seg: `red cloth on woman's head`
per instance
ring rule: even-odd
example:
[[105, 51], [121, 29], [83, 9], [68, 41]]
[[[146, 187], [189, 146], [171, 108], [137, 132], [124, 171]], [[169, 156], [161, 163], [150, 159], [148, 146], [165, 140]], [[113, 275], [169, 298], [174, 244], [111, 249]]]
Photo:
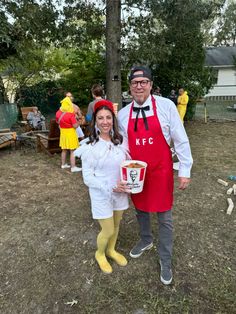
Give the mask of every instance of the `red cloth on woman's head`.
[[95, 113], [97, 109], [101, 107], [108, 107], [113, 113], [114, 111], [113, 103], [112, 102], [108, 100], [102, 99], [103, 100], [99, 100], [98, 103], [97, 101], [94, 107], [94, 111]]

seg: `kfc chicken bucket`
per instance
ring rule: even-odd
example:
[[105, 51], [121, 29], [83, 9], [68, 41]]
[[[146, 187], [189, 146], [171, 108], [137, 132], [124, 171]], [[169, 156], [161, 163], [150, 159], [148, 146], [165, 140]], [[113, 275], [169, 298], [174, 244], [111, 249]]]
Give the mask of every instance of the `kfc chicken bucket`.
[[121, 180], [127, 182], [128, 187], [131, 189], [131, 193], [134, 194], [142, 192], [145, 176], [146, 171], [147, 163], [137, 160], [125, 160], [121, 165]]

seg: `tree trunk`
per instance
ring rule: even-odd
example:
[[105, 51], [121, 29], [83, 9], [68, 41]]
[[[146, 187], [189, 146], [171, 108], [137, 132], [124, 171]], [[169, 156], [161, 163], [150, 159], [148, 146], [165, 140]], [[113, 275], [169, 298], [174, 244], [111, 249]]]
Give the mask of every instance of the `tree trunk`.
[[121, 0], [107, 0], [106, 3], [106, 93], [107, 99], [112, 101], [114, 103], [118, 103], [120, 108], [122, 99], [121, 94], [121, 61], [120, 48], [121, 26]]
[[2, 77], [0, 75], [0, 104], [4, 103], [8, 103], [9, 102], [6, 92]]

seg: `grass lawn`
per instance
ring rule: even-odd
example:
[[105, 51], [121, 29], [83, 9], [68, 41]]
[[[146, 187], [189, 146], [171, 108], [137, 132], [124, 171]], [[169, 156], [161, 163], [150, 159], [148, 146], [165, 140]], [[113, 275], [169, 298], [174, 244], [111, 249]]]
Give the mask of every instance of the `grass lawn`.
[[[186, 129], [190, 139], [194, 161], [191, 186], [185, 191], [177, 190], [177, 173], [175, 173], [175, 203], [173, 211], [174, 225], [173, 284], [167, 287], [162, 285], [159, 279], [158, 255], [156, 246], [137, 259], [129, 258], [129, 251], [138, 239], [138, 229], [133, 207], [127, 211], [122, 222], [117, 248], [128, 258], [128, 265], [123, 267], [113, 264], [113, 273], [105, 276], [99, 269], [94, 258], [96, 247], [96, 237], [99, 231], [98, 224], [91, 218], [89, 198], [87, 188], [83, 183], [81, 173], [73, 173], [60, 169], [60, 155], [50, 158], [27, 147], [15, 150], [6, 149], [0, 150], [0, 197], [1, 201], [0, 222], [1, 237], [0, 242], [0, 314], [38, 314], [93, 313], [115, 314], [119, 313], [146, 314], [188, 314], [236, 314], [236, 208], [230, 216], [226, 214], [227, 204], [227, 188], [216, 182], [218, 178], [226, 180], [228, 175], [236, 175], [236, 126], [235, 122], [221, 123], [203, 123], [195, 121], [186, 123]], [[152, 218], [153, 233], [157, 239], [157, 226], [155, 214]], [[236, 205], [236, 196], [232, 195], [232, 199]]]

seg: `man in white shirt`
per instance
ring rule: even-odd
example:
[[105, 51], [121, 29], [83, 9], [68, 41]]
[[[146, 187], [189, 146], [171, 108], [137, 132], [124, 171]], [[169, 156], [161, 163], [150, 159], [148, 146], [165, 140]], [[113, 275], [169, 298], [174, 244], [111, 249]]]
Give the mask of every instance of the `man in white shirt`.
[[151, 93], [153, 83], [151, 69], [141, 66], [132, 68], [129, 76], [130, 90], [133, 97], [134, 101], [119, 111], [118, 115], [118, 119], [120, 130], [124, 137], [128, 142], [131, 159], [144, 161], [148, 163], [143, 191], [137, 194], [130, 194], [136, 209], [136, 214], [140, 229], [140, 240], [133, 248], [130, 253], [130, 257], [137, 258], [146, 250], [150, 249], [153, 245], [153, 237], [151, 233], [150, 216], [151, 211], [157, 213], [159, 228], [159, 254], [161, 270], [160, 278], [162, 283], [167, 285], [171, 283], [173, 278], [172, 273], [171, 264], [173, 241], [173, 221], [172, 217], [173, 195], [173, 164], [170, 143], [172, 141], [180, 163], [178, 175], [179, 185], [179, 189], [183, 190], [190, 184], [190, 172], [192, 164], [192, 159], [189, 141], [175, 105], [173, 102], [166, 98], [158, 96], [152, 96]]

